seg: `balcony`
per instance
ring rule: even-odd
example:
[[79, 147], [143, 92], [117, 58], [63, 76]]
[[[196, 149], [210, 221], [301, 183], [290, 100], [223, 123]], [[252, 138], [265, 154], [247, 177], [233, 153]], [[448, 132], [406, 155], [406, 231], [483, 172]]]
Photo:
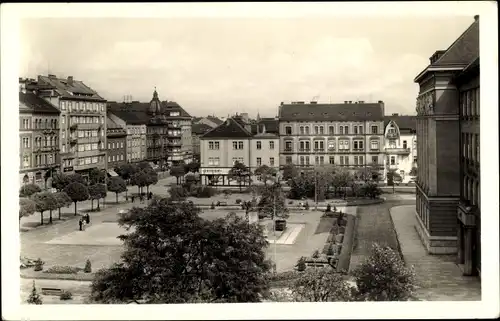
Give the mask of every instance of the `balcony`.
[[174, 132], [169, 132], [168, 135], [168, 137], [182, 137], [182, 133], [179, 131], [172, 131]]
[[390, 148], [386, 148], [386, 153], [391, 154], [395, 154], [406, 155], [410, 153], [410, 149], [408, 148], [392, 148], [388, 147]]
[[167, 144], [167, 146], [171, 147], [174, 146], [182, 146], [182, 145], [181, 141], [169, 141]]
[[311, 151], [311, 149], [301, 148], [300, 147], [299, 152], [306, 153], [310, 153]]
[[386, 136], [388, 139], [396, 139], [398, 138], [398, 134], [396, 133], [387, 133]]
[[363, 148], [353, 148], [352, 151], [355, 152], [359, 152], [357, 153], [361, 152], [365, 152], [365, 149]]
[[335, 147], [331, 147], [329, 148], [328, 149], [329, 152], [333, 152], [337, 149]]
[[323, 148], [315, 148], [314, 151], [316, 153], [321, 153], [325, 152], [325, 149]]
[[295, 151], [291, 148], [285, 148], [283, 151], [283, 153], [292, 153]]
[[72, 144], [73, 145], [77, 143], [77, 138], [70, 138], [69, 140], [71, 145]]
[[43, 135], [54, 135], [58, 133], [59, 128], [49, 128], [47, 129], [43, 129], [42, 132]]
[[340, 149], [339, 148], [338, 153], [349, 153], [352, 151], [349, 149]]
[[70, 130], [73, 131], [78, 129], [78, 124], [73, 124], [70, 126]]

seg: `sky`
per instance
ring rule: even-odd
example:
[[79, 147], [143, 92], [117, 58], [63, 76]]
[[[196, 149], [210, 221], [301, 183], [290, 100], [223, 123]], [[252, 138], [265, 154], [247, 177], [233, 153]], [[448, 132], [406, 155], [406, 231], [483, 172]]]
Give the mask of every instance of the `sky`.
[[261, 116], [274, 117], [281, 102], [317, 100], [321, 103], [339, 103], [346, 100], [385, 101], [385, 113], [415, 114], [415, 103], [418, 87], [412, 79], [428, 65], [430, 56], [437, 50], [446, 49], [474, 21], [472, 14], [467, 16], [366, 17], [311, 17], [271, 18], [261, 17], [233, 18], [229, 17], [215, 18], [197, 17], [171, 18], [47, 18], [22, 20], [20, 26], [20, 77], [35, 77], [40, 74], [54, 74], [60, 77], [70, 76], [83, 81], [107, 100], [123, 101], [125, 95], [131, 95], [133, 100], [150, 101], [155, 87], [161, 100], [175, 100], [192, 116], [218, 115], [223, 116], [237, 112], [248, 112], [253, 118], [258, 112]]

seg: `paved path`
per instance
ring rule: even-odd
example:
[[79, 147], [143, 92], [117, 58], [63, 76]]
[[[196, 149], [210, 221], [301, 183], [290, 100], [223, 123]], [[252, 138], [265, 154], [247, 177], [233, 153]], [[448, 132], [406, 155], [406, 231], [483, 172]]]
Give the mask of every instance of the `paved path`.
[[455, 256], [445, 255], [431, 255], [426, 252], [415, 229], [416, 220], [414, 212], [415, 210], [414, 204], [409, 206], [399, 206], [391, 208], [391, 214], [406, 264], [414, 267], [418, 282], [420, 287], [417, 292], [417, 297], [422, 300], [441, 301], [470, 301], [481, 300], [481, 291], [479, 278], [475, 277], [467, 277], [463, 276], [459, 268], [455, 263]]

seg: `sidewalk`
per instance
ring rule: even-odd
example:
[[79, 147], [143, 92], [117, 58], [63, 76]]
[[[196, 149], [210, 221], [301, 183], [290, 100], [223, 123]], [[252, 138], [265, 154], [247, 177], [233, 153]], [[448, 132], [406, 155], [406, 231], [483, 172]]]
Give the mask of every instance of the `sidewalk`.
[[419, 237], [415, 229], [416, 220], [415, 215], [415, 205], [409, 206], [398, 206], [390, 209], [391, 215], [405, 261], [408, 266], [413, 265], [420, 288], [417, 291], [417, 296], [420, 300], [431, 301], [470, 301], [481, 300], [481, 288], [480, 279], [476, 277], [469, 277], [463, 276], [461, 271], [455, 263], [455, 255], [432, 255], [428, 254], [421, 242]]

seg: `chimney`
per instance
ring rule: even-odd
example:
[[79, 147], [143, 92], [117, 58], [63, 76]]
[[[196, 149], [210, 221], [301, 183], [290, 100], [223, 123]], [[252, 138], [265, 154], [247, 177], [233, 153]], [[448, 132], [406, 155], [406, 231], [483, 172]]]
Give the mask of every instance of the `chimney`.
[[73, 76], [68, 76], [67, 80], [67, 84], [71, 86], [73, 85]]
[[344, 104], [347, 104], [348, 102], [349, 101], [344, 101]]
[[284, 102], [282, 102], [281, 101], [280, 106], [284, 105]]
[[475, 15], [474, 18], [474, 19], [476, 22], [479, 21], [479, 15]]
[[429, 59], [431, 64], [432, 64], [438, 60], [446, 51], [447, 50], [437, 50]]
[[266, 128], [264, 124], [262, 126], [262, 133], [265, 134], [266, 132]]

